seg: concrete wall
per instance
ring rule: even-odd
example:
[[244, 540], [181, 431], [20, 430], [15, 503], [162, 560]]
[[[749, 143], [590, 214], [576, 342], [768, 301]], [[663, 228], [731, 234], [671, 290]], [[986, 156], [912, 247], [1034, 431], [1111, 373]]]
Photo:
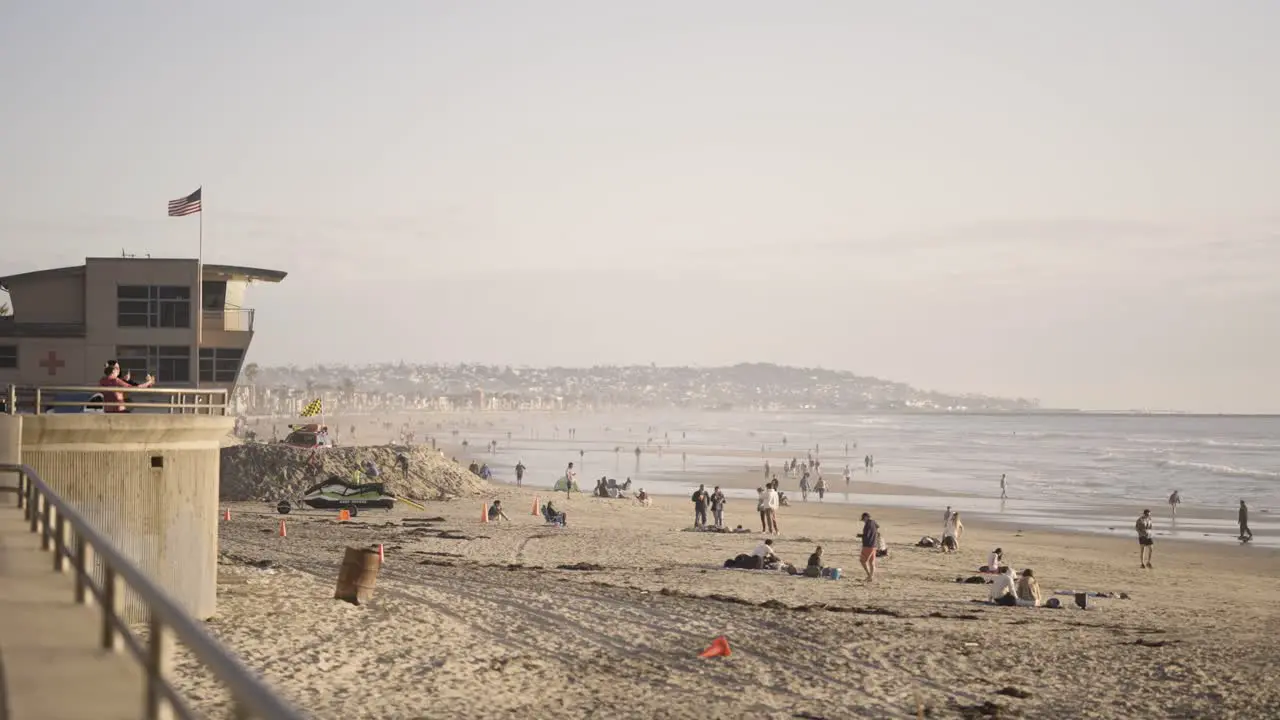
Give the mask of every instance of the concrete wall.
[[[21, 443], [22, 416], [0, 414], [0, 463], [7, 464], [22, 464]], [[0, 487], [18, 488], [18, 476], [10, 473], [0, 474]], [[16, 505], [16, 497], [0, 495], [0, 502], [11, 502]]]
[[[22, 458], [61, 496], [86, 517], [89, 522], [196, 618], [205, 619], [214, 615], [216, 604], [219, 460], [220, 440], [233, 429], [234, 418], [213, 416], [124, 414], [120, 415], [47, 415], [22, 417]], [[144, 620], [142, 607], [132, 596], [126, 600], [126, 613], [131, 619]]]
[[[197, 261], [182, 259], [109, 259], [89, 258], [86, 263], [85, 287], [87, 327], [87, 341], [92, 354], [101, 355], [103, 360], [115, 357], [117, 345], [189, 346], [194, 350], [198, 334], [200, 286]], [[189, 328], [118, 328], [118, 302], [117, 289], [118, 285], [160, 285], [183, 286], [191, 289], [191, 315]]]
[[0, 338], [0, 345], [15, 345], [18, 350], [18, 367], [0, 369], [0, 385], [14, 384], [25, 385], [96, 385], [100, 377], [104, 360], [90, 355], [84, 341], [78, 338]]
[[83, 276], [79, 274], [65, 274], [24, 279], [13, 281], [10, 290], [14, 312], [19, 313], [16, 318], [24, 323], [85, 323], [85, 297]]

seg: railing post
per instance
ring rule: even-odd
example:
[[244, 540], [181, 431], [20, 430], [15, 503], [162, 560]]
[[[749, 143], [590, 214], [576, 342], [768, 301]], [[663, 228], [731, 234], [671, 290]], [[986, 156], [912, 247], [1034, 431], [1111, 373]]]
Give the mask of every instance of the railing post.
[[66, 572], [66, 554], [69, 542], [69, 534], [70, 527], [60, 512], [56, 517], [53, 549], [54, 551], [54, 561], [53, 565], [55, 572]]
[[[26, 508], [26, 496], [28, 485], [28, 481], [25, 472], [19, 471], [15, 473], [18, 477], [17, 505], [20, 510]], [[24, 520], [26, 516], [24, 511]]]
[[16, 406], [17, 400], [17, 386], [11, 383], [7, 388], [7, 399], [6, 410], [9, 415], [17, 415], [17, 410]]
[[122, 638], [116, 626], [117, 619], [123, 604], [124, 583], [110, 564], [104, 564], [101, 647], [105, 650], [118, 651], [123, 645]]
[[150, 613], [149, 628], [149, 640], [146, 664], [146, 706], [145, 719], [150, 720], [170, 720], [174, 717], [173, 709], [163, 692], [163, 688], [171, 673], [173, 654], [173, 633], [152, 608]]
[[49, 551], [51, 547], [52, 535], [51, 528], [56, 515], [56, 510], [46, 497], [44, 504], [42, 516], [41, 541], [41, 551]]
[[34, 414], [38, 415], [42, 414], [42, 392], [40, 387], [35, 387], [35, 405]]
[[41, 508], [41, 503], [45, 501], [43, 497], [32, 482], [30, 489], [29, 504], [30, 505], [28, 515], [30, 532], [35, 533], [39, 527]]
[[75, 567], [76, 572], [75, 585], [75, 602], [82, 605], [92, 605], [94, 601], [94, 596], [89, 587], [93, 565], [93, 547], [84, 536], [77, 533], [76, 542]]

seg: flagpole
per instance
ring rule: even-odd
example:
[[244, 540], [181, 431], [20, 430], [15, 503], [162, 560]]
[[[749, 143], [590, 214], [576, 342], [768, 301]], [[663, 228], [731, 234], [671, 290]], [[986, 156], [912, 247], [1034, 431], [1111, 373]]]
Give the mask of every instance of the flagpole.
[[198, 230], [197, 286], [197, 316], [198, 320], [195, 364], [195, 389], [200, 389], [200, 350], [203, 340], [203, 319], [204, 315], [203, 300], [203, 227], [204, 205], [202, 184], [199, 189], [201, 195], [200, 199], [201, 205], [199, 213]]

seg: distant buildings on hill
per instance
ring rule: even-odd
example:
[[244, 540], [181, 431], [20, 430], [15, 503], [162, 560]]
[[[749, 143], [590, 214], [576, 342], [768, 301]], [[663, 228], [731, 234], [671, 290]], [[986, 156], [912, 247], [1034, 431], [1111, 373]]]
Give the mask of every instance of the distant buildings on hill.
[[232, 401], [241, 414], [291, 415], [315, 397], [323, 398], [327, 412], [371, 412], [396, 410], [449, 411], [604, 411], [643, 408], [676, 408], [696, 410], [855, 412], [980, 412], [1037, 410], [1038, 400], [1000, 398], [978, 395], [955, 395], [915, 389], [905, 384], [839, 371], [754, 364], [709, 368], [640, 366], [576, 368], [520, 368], [486, 365], [414, 365], [398, 363], [362, 366], [268, 367], [246, 366]]

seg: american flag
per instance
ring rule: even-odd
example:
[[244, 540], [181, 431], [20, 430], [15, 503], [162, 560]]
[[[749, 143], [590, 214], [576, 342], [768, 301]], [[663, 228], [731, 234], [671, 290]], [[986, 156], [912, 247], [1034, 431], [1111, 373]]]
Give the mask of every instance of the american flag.
[[173, 217], [180, 217], [201, 212], [201, 195], [202, 189], [198, 188], [196, 191], [184, 197], [169, 201], [168, 206], [168, 216]]

